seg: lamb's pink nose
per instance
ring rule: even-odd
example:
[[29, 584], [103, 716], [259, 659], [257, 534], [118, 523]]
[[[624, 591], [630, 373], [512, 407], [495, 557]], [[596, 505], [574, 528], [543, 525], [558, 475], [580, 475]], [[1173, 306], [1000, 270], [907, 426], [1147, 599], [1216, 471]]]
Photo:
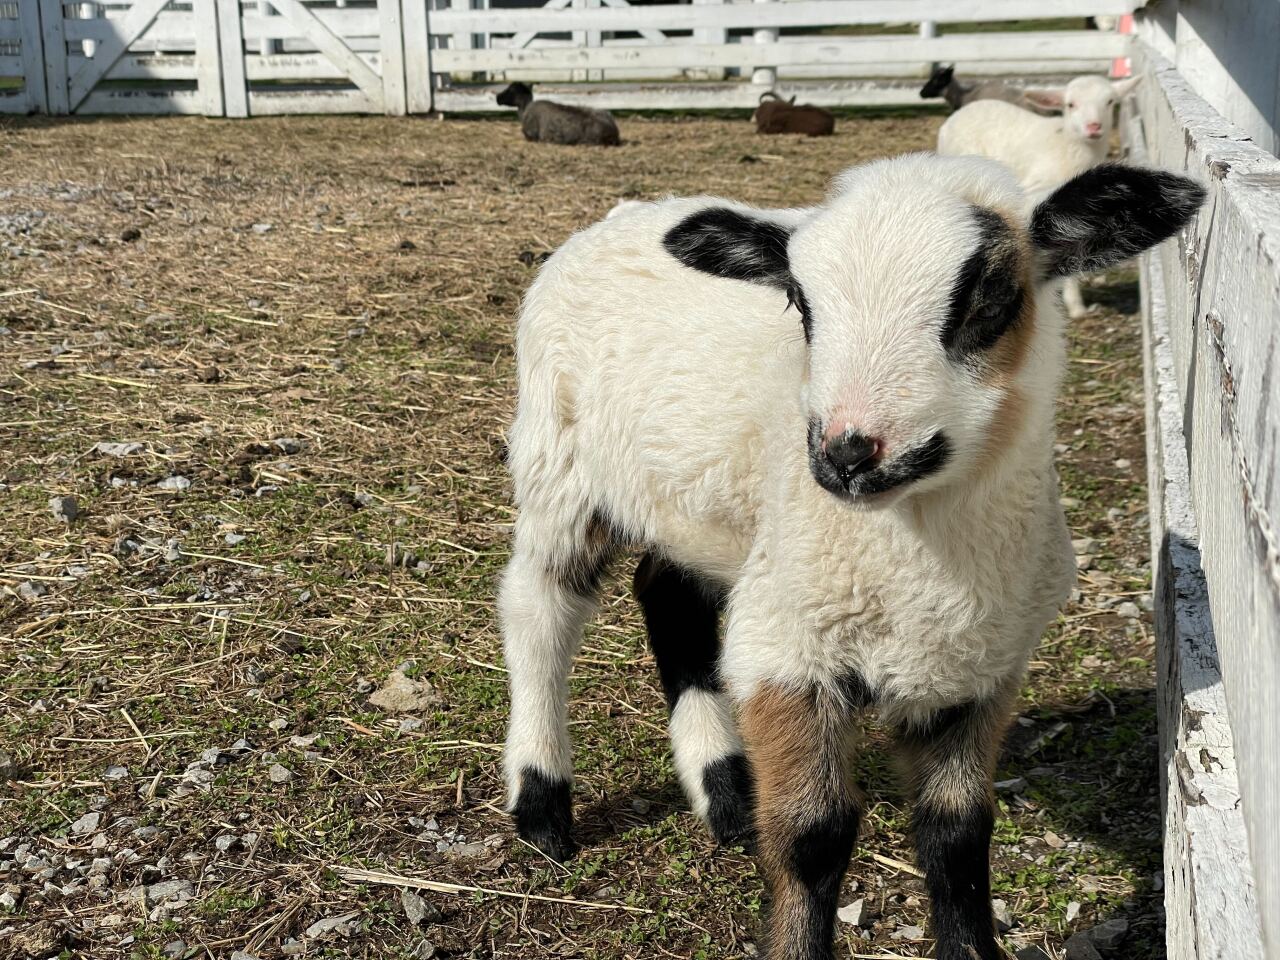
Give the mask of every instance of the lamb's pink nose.
[[1089, 137], [1093, 137], [1095, 138], [1101, 135], [1102, 130], [1102, 126], [1100, 122], [1090, 122], [1086, 124], [1086, 132]]

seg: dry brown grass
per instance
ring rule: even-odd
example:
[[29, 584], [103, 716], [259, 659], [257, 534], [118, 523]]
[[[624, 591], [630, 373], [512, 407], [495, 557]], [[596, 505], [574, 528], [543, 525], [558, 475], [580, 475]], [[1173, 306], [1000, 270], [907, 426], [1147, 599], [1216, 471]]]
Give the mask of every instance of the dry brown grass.
[[[623, 148], [570, 150], [523, 143], [514, 124], [350, 118], [12, 122], [0, 138], [0, 554], [0, 766], [0, 884], [15, 887], [18, 912], [0, 916], [0, 957], [40, 932], [91, 958], [152, 957], [180, 938], [192, 956], [279, 956], [291, 936], [312, 956], [409, 957], [425, 938], [442, 954], [466, 957], [740, 957], [756, 937], [761, 888], [748, 856], [715, 850], [684, 807], [665, 750], [661, 694], [620, 576], [588, 637], [573, 687], [582, 855], [561, 868], [511, 839], [497, 772], [505, 690], [490, 600], [511, 517], [501, 456], [512, 396], [511, 320], [532, 270], [518, 256], [548, 250], [622, 198], [711, 191], [770, 205], [812, 201], [842, 165], [932, 144], [937, 117], [846, 118], [830, 140], [758, 139], [744, 120], [625, 120]], [[1117, 914], [1134, 925], [1128, 956], [1155, 955], [1162, 933], [1149, 877], [1158, 864], [1151, 646], [1145, 623], [1116, 617], [1109, 605], [1145, 590], [1138, 354], [1132, 320], [1108, 308], [1076, 329], [1063, 467], [1074, 525], [1101, 543], [1083, 592], [1037, 659], [1003, 777], [1028, 776], [1029, 788], [1004, 798], [996, 881], [1021, 926], [1010, 941], [1059, 945], [1071, 928]], [[886, 756], [874, 749], [859, 764], [875, 805], [842, 902], [864, 895], [883, 915], [865, 939], [845, 925], [843, 955], [922, 955], [929, 941], [890, 939], [901, 924], [922, 923], [926, 912]], [[367, 688], [402, 662], [440, 698], [411, 730], [369, 704]], [[111, 859], [103, 879], [63, 893], [11, 861], [19, 843], [73, 860]], [[340, 869], [355, 866], [437, 884], [423, 894], [444, 916], [413, 929], [391, 888]], [[244, 736], [252, 747], [191, 793], [183, 775], [207, 748], [227, 748]], [[193, 884], [183, 907], [139, 903], [128, 891], [177, 877]], [[421, 821], [431, 817], [483, 849], [441, 852]], [[1096, 293], [1131, 311], [1131, 279], [1118, 275]], [[47, 506], [53, 495], [75, 496], [82, 515], [67, 526]], [[342, 931], [303, 936], [315, 920], [356, 914]], [[93, 808], [100, 825], [80, 837], [69, 826]], [[95, 449], [99, 442], [141, 444], [122, 458]], [[295, 775], [282, 785], [267, 775], [273, 761]], [[57, 863], [54, 887], [82, 874]], [[191, 481], [183, 492], [161, 488], [169, 476]], [[310, 747], [290, 746], [293, 735], [321, 735]], [[1085, 904], [1077, 921], [1064, 920], [1070, 900]]]

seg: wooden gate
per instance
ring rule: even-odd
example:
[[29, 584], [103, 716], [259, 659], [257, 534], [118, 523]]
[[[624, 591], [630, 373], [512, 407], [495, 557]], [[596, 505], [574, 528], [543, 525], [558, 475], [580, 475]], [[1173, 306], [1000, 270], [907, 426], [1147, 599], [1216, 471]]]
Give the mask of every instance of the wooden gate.
[[[298, 113], [378, 113], [403, 116], [407, 109], [405, 74], [405, 43], [400, 0], [384, 0], [333, 7], [309, 7], [299, 0], [270, 0], [269, 5], [239, 0], [204, 0], [216, 4], [226, 113], [227, 117]], [[267, 5], [275, 15], [264, 14]]]

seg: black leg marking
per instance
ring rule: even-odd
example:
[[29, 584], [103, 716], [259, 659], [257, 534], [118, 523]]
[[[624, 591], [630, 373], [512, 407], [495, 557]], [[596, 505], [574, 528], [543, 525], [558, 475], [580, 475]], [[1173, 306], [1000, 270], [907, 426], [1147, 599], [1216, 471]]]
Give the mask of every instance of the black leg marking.
[[991, 794], [991, 772], [1007, 715], [1006, 698], [998, 697], [992, 700], [968, 702], [937, 711], [924, 723], [899, 730], [899, 741], [912, 761], [912, 782], [915, 804], [913, 819], [917, 857], [930, 893], [937, 960], [999, 960], [990, 896], [990, 844], [994, 820], [994, 806]]
[[755, 844], [754, 809], [754, 781], [747, 758], [740, 753], [717, 760], [706, 766], [703, 772], [703, 784], [710, 801], [707, 817], [708, 824], [717, 842], [723, 846], [742, 845], [750, 850]]
[[918, 861], [925, 874], [931, 899], [938, 960], [999, 960], [1000, 953], [996, 945], [990, 895], [989, 848], [994, 819], [992, 809], [984, 804], [959, 813], [932, 809], [924, 805], [917, 808], [913, 817]]
[[668, 706], [673, 709], [682, 692], [692, 686], [713, 692], [720, 689], [715, 673], [719, 654], [718, 621], [722, 597], [716, 588], [697, 579], [680, 568], [649, 553], [643, 557], [635, 572], [634, 589], [643, 611], [651, 646], [655, 656]]
[[598, 592], [600, 582], [619, 546], [625, 542], [625, 534], [602, 512], [597, 510], [592, 513], [585, 526], [582, 542], [576, 554], [558, 566], [554, 571], [566, 588], [583, 597], [594, 597]]
[[802, 924], [793, 932], [801, 934], [802, 943], [796, 944], [794, 956], [815, 960], [824, 960], [833, 956], [832, 947], [833, 929], [841, 884], [850, 859], [858, 831], [860, 812], [857, 808], [836, 809], [803, 831], [794, 842], [791, 861], [791, 867], [805, 894], [805, 916]]
[[519, 795], [513, 810], [519, 835], [555, 860], [562, 861], [570, 859], [577, 850], [572, 837], [572, 816], [570, 784], [566, 780], [549, 776], [534, 768], [528, 767], [521, 770]]

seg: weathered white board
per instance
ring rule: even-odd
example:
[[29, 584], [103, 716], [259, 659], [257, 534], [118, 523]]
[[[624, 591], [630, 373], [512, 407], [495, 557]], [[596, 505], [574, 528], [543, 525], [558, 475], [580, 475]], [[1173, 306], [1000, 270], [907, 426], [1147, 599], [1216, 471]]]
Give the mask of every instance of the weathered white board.
[[[1177, 718], [1171, 737], [1198, 748], [1178, 769], [1184, 806], [1174, 797], [1173, 812], [1184, 816], [1172, 854], [1186, 847], [1182, 885], [1173, 888], [1167, 908], [1171, 957], [1280, 958], [1280, 653], [1280, 556], [1276, 530], [1280, 511], [1280, 163], [1200, 98], [1171, 64], [1150, 47], [1138, 45], [1135, 66], [1148, 77], [1138, 91], [1146, 151], [1153, 163], [1198, 177], [1211, 191], [1206, 207], [1181, 244], [1166, 244], [1147, 258], [1145, 286], [1154, 305], [1157, 290], [1167, 319], [1167, 349], [1177, 399], [1172, 420], [1182, 427], [1191, 497], [1198, 521], [1200, 554], [1238, 771], [1247, 853], [1263, 934], [1256, 943], [1250, 935], [1248, 885], [1240, 877], [1244, 852], [1214, 823], [1211, 808], [1222, 797], [1190, 789], [1225, 769], [1217, 752], [1226, 738], [1220, 711], [1210, 730], [1201, 718]], [[1182, 662], [1182, 690], [1204, 683], [1207, 674], [1193, 651]], [[1182, 700], [1209, 717], [1210, 699]], [[1189, 638], [1204, 622], [1178, 625]]]

